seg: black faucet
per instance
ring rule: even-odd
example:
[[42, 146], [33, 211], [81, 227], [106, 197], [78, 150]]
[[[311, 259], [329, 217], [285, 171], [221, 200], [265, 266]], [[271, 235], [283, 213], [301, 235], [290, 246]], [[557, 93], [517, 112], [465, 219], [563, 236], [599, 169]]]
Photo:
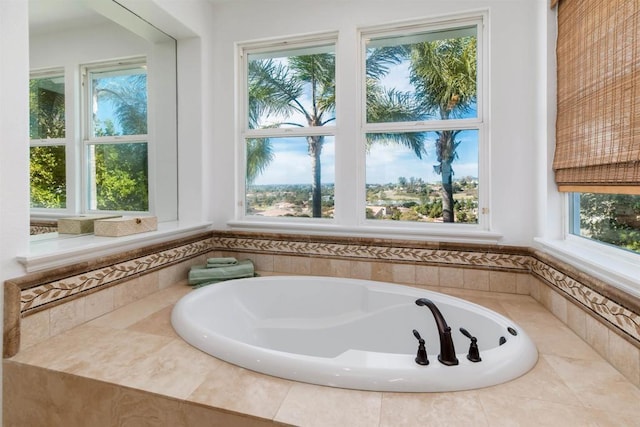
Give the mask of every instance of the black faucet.
[[458, 365], [459, 362], [457, 358], [455, 349], [451, 334], [451, 329], [447, 324], [443, 316], [435, 304], [431, 300], [424, 298], [420, 298], [415, 301], [415, 303], [420, 306], [427, 306], [433, 314], [435, 321], [437, 325], [440, 339], [440, 353], [438, 356], [438, 360], [443, 364], [449, 366]]

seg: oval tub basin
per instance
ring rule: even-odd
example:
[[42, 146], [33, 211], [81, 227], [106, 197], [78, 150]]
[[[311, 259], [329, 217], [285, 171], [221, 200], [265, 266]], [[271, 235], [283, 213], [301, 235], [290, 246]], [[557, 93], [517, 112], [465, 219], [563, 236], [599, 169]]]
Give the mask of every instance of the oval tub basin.
[[[535, 365], [538, 356], [535, 345], [520, 326], [496, 312], [467, 301], [435, 292], [394, 284], [363, 280], [307, 276], [269, 276], [227, 281], [195, 290], [180, 299], [173, 309], [171, 321], [175, 330], [186, 342], [211, 355], [236, 365], [259, 372], [287, 379], [335, 387], [375, 391], [430, 392], [466, 390], [499, 384], [523, 375]], [[417, 298], [427, 298], [437, 306], [451, 330], [458, 365], [447, 366], [439, 362], [440, 342], [437, 326], [430, 309], [415, 304]], [[415, 360], [419, 342], [413, 334], [415, 328], [425, 341], [429, 365], [418, 365]], [[476, 338], [481, 361], [472, 363], [467, 357], [471, 341], [459, 331], [463, 328]]]

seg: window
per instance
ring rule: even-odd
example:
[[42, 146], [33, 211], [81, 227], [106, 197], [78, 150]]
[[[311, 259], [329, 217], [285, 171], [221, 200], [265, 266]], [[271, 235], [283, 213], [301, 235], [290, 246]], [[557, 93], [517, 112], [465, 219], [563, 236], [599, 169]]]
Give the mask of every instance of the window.
[[147, 128], [147, 76], [145, 63], [138, 62], [114, 66], [84, 67], [85, 84], [86, 116], [83, 142], [85, 166], [84, 192], [85, 198], [84, 202], [86, 211], [149, 211], [149, 186]]
[[336, 104], [336, 66], [335, 41], [330, 37], [322, 39], [290, 41], [266, 45], [248, 45], [241, 48], [242, 52], [244, 76], [242, 89], [245, 100], [243, 118], [243, 151], [245, 156], [244, 215], [256, 217], [296, 217], [329, 218], [333, 217]]
[[397, 28], [381, 31], [364, 33], [365, 67], [364, 128], [366, 144], [366, 218], [373, 220], [394, 220], [414, 222], [478, 223], [479, 192], [480, 188], [479, 149], [482, 130], [482, 112], [479, 107], [479, 76], [478, 22], [469, 22], [445, 27]]
[[[75, 204], [67, 200], [80, 200], [79, 212], [106, 211], [149, 212], [149, 183], [147, 119], [147, 75], [145, 61], [133, 61], [82, 67], [82, 95], [84, 108], [67, 110], [65, 106], [66, 92], [74, 93], [72, 88], [65, 88], [64, 73], [60, 71], [33, 74], [30, 80], [30, 169], [31, 207], [41, 212], [49, 211], [67, 215], [77, 213]], [[75, 138], [73, 131], [67, 132], [65, 114], [82, 123], [82, 138]], [[81, 182], [81, 192], [77, 195], [69, 193], [76, 185], [67, 185], [67, 178], [72, 182]], [[81, 169], [77, 168], [73, 153], [81, 150]]]
[[32, 208], [62, 209], [66, 207], [66, 141], [65, 94], [64, 73], [60, 71], [35, 74], [31, 76], [29, 89], [30, 113], [30, 204]]
[[621, 249], [640, 252], [640, 148], [636, 131], [640, 123], [640, 97], [627, 95], [640, 84], [640, 69], [637, 65], [640, 58], [637, 41], [640, 6], [639, 2], [612, 2], [608, 0], [555, 1], [558, 5], [557, 70], [558, 87], [555, 155], [553, 166], [558, 190], [566, 193], [569, 200], [569, 233]]
[[633, 252], [640, 253], [640, 195], [615, 194], [579, 193], [571, 193], [570, 211], [572, 215], [570, 219], [570, 228], [571, 234], [589, 239]]
[[[487, 197], [483, 160], [487, 158], [483, 62], [482, 33], [484, 15], [475, 14], [447, 20], [412, 22], [374, 27], [340, 34], [344, 44], [337, 45], [337, 33], [240, 44], [238, 48], [239, 80], [239, 175], [237, 216], [243, 226], [272, 228], [285, 223], [287, 227], [347, 231], [347, 228], [374, 234], [413, 233], [417, 230], [438, 229], [462, 234], [488, 231], [488, 212], [481, 208]], [[451, 228], [431, 223], [456, 223]], [[493, 239], [487, 232], [481, 239]]]

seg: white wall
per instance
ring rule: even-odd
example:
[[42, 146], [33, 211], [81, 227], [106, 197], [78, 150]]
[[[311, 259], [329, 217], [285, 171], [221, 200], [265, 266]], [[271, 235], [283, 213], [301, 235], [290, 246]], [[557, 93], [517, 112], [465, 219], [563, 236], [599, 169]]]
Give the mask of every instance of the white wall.
[[[515, 0], [494, 0], [458, 1], [426, 0], [369, 1], [365, 0], [308, 2], [293, 0], [264, 2], [224, 2], [214, 8], [215, 47], [212, 52], [216, 67], [212, 77], [215, 103], [212, 117], [214, 154], [209, 158], [214, 182], [222, 184], [212, 188], [211, 216], [216, 226], [223, 227], [232, 217], [235, 207], [230, 181], [234, 175], [233, 164], [228, 160], [234, 158], [234, 42], [326, 31], [339, 31], [339, 58], [349, 61], [341, 75], [346, 105], [356, 108], [355, 93], [348, 88], [353, 86], [359, 46], [356, 28], [398, 21], [485, 9], [489, 11], [490, 70], [490, 95], [491, 107], [488, 120], [491, 131], [491, 200], [492, 230], [503, 234], [503, 244], [530, 245], [535, 232], [535, 146], [540, 143], [537, 120], [540, 100], [536, 95], [541, 89], [537, 71], [539, 63], [538, 37], [539, 31], [539, 6], [547, 1]], [[353, 124], [340, 122], [340, 132], [351, 126], [350, 134], [355, 136], [355, 114], [348, 112], [343, 117], [353, 118]]]
[[[0, 91], [1, 95], [0, 100], [0, 319], [3, 319], [3, 300], [4, 280], [18, 275], [24, 270], [15, 260], [15, 255], [25, 250], [29, 231], [28, 216], [28, 78], [28, 22], [26, 1], [18, 0], [1, 0], [0, 5]], [[0, 364], [0, 377], [3, 370]], [[0, 390], [0, 408], [2, 402]]]

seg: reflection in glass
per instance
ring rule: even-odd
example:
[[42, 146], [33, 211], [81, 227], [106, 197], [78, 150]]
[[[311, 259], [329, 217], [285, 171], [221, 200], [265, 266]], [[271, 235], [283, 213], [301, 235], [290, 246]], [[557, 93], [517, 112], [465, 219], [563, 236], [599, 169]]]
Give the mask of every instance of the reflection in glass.
[[30, 207], [35, 208], [49, 208], [58, 209], [66, 207], [66, 188], [65, 141], [66, 130], [65, 113], [65, 87], [63, 74], [52, 74], [45, 76], [31, 78], [29, 82], [29, 96], [30, 118], [29, 128], [31, 141], [30, 146]]
[[147, 142], [137, 142], [135, 143], [111, 144], [92, 144], [88, 146], [88, 193], [89, 209], [93, 210], [122, 211], [147, 211], [149, 206], [148, 195], [148, 177]]
[[65, 138], [65, 87], [63, 74], [54, 76], [35, 78], [30, 79], [29, 89], [30, 115], [30, 139]]
[[30, 147], [30, 206], [33, 208], [66, 208], [65, 145], [47, 145], [45, 146], [34, 146]]
[[124, 135], [142, 135], [147, 134], [147, 76], [145, 66], [107, 71], [91, 71], [91, 87], [93, 115], [93, 137]]

